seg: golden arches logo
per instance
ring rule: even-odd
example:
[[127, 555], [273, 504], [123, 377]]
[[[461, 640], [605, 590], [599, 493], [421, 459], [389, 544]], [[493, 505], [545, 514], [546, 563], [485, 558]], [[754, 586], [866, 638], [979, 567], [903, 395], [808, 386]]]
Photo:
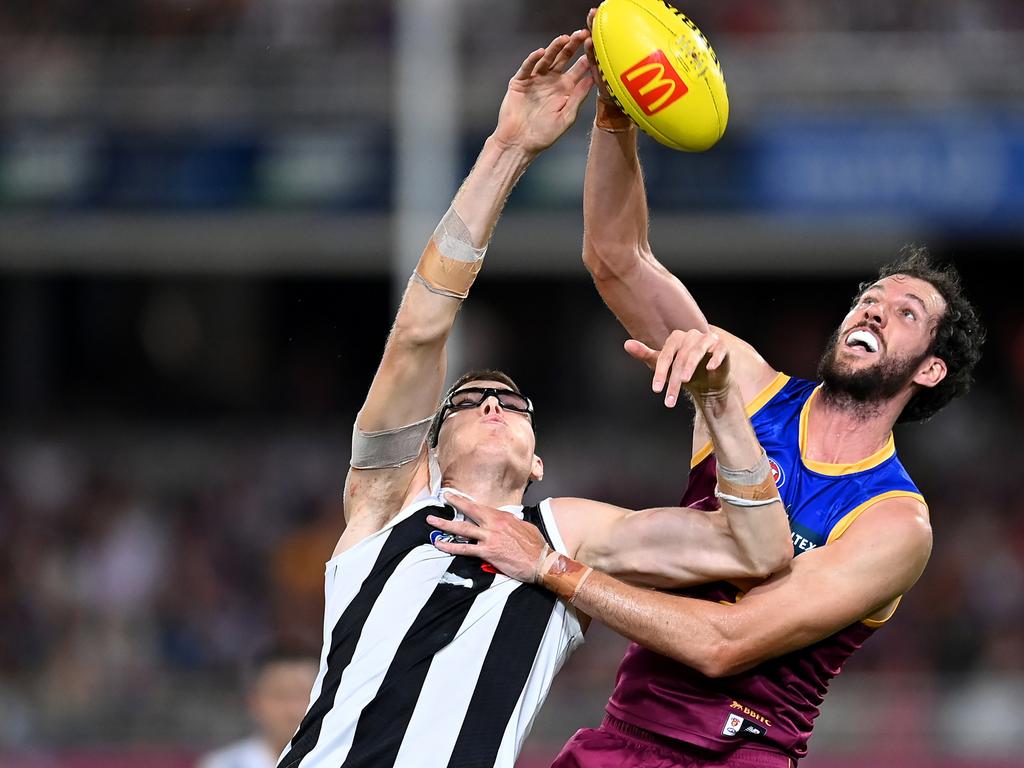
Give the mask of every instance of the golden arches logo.
[[669, 62], [668, 58], [663, 51], [657, 50], [621, 74], [621, 81], [636, 103], [646, 115], [650, 116], [666, 108], [687, 93], [689, 89]]

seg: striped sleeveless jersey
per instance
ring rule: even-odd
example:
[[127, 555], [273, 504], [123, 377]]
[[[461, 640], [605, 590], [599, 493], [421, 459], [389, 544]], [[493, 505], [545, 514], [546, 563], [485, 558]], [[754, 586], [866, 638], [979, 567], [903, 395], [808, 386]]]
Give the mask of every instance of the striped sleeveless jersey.
[[[327, 562], [324, 642], [320, 667], [306, 715], [279, 762], [279, 768], [413, 768], [511, 768], [558, 669], [584, 639], [574, 610], [546, 590], [509, 579], [478, 558], [447, 555], [434, 547], [431, 540], [443, 534], [426, 523], [429, 513], [450, 519], [461, 514], [436, 495], [412, 503], [384, 528]], [[535, 507], [510, 506], [501, 508], [537, 526], [553, 549], [566, 552], [547, 499]]]

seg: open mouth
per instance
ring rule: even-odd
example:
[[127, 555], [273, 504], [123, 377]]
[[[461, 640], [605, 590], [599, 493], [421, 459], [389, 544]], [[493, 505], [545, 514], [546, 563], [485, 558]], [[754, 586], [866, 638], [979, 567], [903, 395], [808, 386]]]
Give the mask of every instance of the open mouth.
[[846, 343], [847, 348], [864, 350], [869, 353], [877, 353], [880, 345], [877, 337], [869, 331], [864, 329], [856, 329], [847, 336]]

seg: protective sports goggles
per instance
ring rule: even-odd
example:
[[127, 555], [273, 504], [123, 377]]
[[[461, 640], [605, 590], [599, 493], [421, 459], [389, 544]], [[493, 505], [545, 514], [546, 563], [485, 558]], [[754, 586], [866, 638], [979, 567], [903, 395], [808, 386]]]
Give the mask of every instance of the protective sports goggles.
[[451, 411], [470, 409], [478, 407], [489, 397], [495, 397], [502, 409], [525, 414], [529, 417], [532, 425], [534, 417], [533, 405], [529, 398], [513, 390], [493, 388], [467, 387], [451, 393], [445, 400], [441, 407], [438, 420], [442, 422]]

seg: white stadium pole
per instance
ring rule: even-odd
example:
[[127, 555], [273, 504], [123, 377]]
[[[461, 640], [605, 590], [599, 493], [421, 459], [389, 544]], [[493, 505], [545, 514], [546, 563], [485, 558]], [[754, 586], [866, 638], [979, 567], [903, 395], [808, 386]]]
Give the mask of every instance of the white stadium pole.
[[395, 101], [393, 113], [395, 150], [393, 249], [392, 270], [393, 302], [397, 304], [430, 234], [443, 214], [458, 182], [459, 110], [458, 32], [460, 0], [396, 0]]

